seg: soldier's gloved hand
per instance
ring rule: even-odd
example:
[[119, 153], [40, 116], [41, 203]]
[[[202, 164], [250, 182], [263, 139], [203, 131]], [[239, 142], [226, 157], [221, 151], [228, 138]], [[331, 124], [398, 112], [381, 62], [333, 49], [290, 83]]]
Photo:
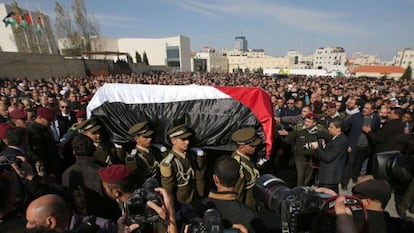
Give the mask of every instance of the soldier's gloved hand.
[[257, 161], [258, 166], [263, 166], [263, 164], [267, 162], [269, 159], [270, 158], [263, 157], [261, 158]]

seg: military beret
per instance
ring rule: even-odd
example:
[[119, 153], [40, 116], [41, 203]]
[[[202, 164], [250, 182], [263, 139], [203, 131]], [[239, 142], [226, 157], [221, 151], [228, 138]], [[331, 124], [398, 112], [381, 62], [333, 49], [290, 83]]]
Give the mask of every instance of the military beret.
[[151, 136], [154, 132], [154, 131], [149, 128], [148, 123], [149, 122], [140, 122], [136, 124], [129, 129], [128, 132], [131, 136], [136, 136], [141, 135], [145, 137]]
[[327, 108], [329, 109], [334, 108], [336, 108], [336, 103], [335, 102], [331, 102], [327, 104]]
[[259, 145], [262, 141], [258, 136], [255, 129], [251, 127], [246, 127], [248, 128], [243, 128], [236, 131], [231, 135], [231, 139], [235, 142], [240, 145], [250, 145], [255, 146]]
[[77, 112], [75, 116], [77, 118], [86, 118], [86, 112], [81, 110]]
[[10, 124], [6, 123], [0, 123], [0, 139], [4, 139], [6, 138], [7, 130], [13, 127]]
[[178, 138], [183, 139], [187, 138], [192, 135], [192, 134], [188, 128], [187, 129], [186, 125], [183, 124], [175, 127], [174, 127], [167, 131], [167, 136], [168, 134], [169, 138]]
[[94, 133], [101, 129], [101, 127], [96, 120], [93, 119], [89, 119], [79, 124], [77, 128], [82, 131], [85, 132], [89, 132]]
[[318, 119], [318, 115], [314, 113], [311, 112], [311, 113], [306, 114], [305, 118], [308, 119], [317, 120]]
[[47, 120], [52, 121], [55, 117], [55, 113], [51, 108], [45, 107], [39, 107], [37, 110], [37, 116], [41, 117]]
[[9, 113], [9, 116], [14, 119], [18, 119], [27, 120], [27, 112], [23, 110], [19, 109], [17, 109], [13, 110], [13, 111]]
[[100, 168], [98, 172], [100, 177], [103, 182], [111, 184], [121, 182], [125, 180], [127, 178], [132, 175], [132, 173], [130, 169], [125, 165], [121, 164], [115, 164], [117, 165], [107, 166], [109, 167]]

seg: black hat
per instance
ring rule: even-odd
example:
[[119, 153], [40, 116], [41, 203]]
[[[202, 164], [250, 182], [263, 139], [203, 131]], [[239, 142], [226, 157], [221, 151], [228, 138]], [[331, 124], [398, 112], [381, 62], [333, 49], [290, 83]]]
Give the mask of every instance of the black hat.
[[149, 122], [140, 122], [136, 124], [129, 129], [128, 132], [131, 136], [136, 136], [141, 135], [145, 137], [151, 136], [154, 132], [154, 131], [149, 128], [148, 123]]
[[178, 138], [183, 139], [187, 138], [192, 135], [192, 134], [188, 128], [187, 129], [186, 125], [183, 124], [175, 127], [174, 127], [167, 131], [167, 136], [168, 134], [169, 138]]
[[382, 205], [383, 209], [386, 206], [391, 196], [391, 187], [387, 180], [376, 180], [372, 179], [359, 183], [352, 188], [352, 191], [353, 195], [362, 199], [368, 198], [374, 200], [380, 201]]
[[231, 139], [235, 142], [240, 145], [244, 145], [248, 144], [254, 146], [255, 146], [259, 145], [262, 141], [258, 136], [255, 129], [251, 127], [247, 127], [249, 128], [243, 128], [236, 131], [231, 135]]

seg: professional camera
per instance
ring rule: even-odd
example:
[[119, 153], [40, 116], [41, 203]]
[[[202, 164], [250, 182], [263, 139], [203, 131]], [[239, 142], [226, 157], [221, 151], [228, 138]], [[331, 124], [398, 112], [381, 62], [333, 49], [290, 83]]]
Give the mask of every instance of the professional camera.
[[389, 152], [376, 153], [373, 158], [373, 174], [376, 179], [384, 179], [388, 180], [392, 183], [396, 182], [405, 183], [409, 182], [413, 177], [414, 161], [414, 157], [402, 155], [399, 151], [387, 151]]
[[315, 144], [319, 146], [317, 147], [322, 147], [322, 139], [318, 139], [317, 141], [312, 142], [308, 142], [303, 145], [304, 148], [307, 149], [312, 149], [312, 145], [316, 145]]
[[11, 165], [11, 164], [15, 163], [19, 163], [21, 161], [15, 156], [0, 156], [0, 171], [9, 170], [9, 171], [12, 170]]
[[128, 199], [126, 203], [126, 211], [128, 218], [131, 223], [137, 223], [142, 225], [142, 223], [155, 223], [161, 220], [158, 214], [151, 208], [147, 205], [147, 201], [152, 201], [159, 206], [162, 206], [162, 198], [154, 189], [160, 186], [156, 178], [151, 177], [146, 180], [142, 186], [142, 188], [136, 189], [133, 193]]
[[[265, 174], [258, 178], [254, 187], [254, 192], [256, 199], [264, 205], [264, 207], [276, 213], [280, 218], [282, 232], [287, 232], [291, 233], [298, 232], [330, 232], [330, 230], [334, 228], [335, 223], [333, 215], [326, 216], [334, 206], [335, 198], [327, 194], [314, 192], [310, 187], [296, 187], [292, 189], [289, 189], [284, 181], [269, 174]], [[363, 204], [352, 198], [347, 198], [344, 203], [349, 206], [352, 205]], [[322, 206], [325, 210], [321, 211]], [[329, 202], [324, 202], [329, 199]]]
[[220, 212], [218, 210], [214, 209], [208, 209], [204, 212], [202, 220], [200, 217], [196, 216], [190, 219], [189, 222], [189, 233], [235, 233], [239, 232], [238, 230], [234, 229], [224, 229]]
[[93, 217], [88, 220], [81, 223], [75, 230], [69, 232], [72, 233], [97, 233], [100, 229], [100, 227], [95, 223], [96, 221], [96, 217]]

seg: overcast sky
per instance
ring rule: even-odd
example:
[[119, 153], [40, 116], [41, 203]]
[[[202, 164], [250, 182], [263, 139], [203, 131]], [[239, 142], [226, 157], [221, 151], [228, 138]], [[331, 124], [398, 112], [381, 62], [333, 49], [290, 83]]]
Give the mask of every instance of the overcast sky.
[[[355, 52], [379, 56], [382, 60], [389, 60], [393, 58], [397, 51], [406, 48], [414, 48], [414, 0], [367, 0], [361, 1], [351, 0], [341, 1], [319, 0], [281, 0], [166, 0], [123, 0], [119, 1], [99, 0], [85, 0], [88, 12], [99, 21], [101, 35], [113, 38], [123, 38], [134, 37], [153, 38], [174, 36], [181, 34], [190, 38], [192, 51], [200, 51], [205, 45], [217, 49], [227, 48], [234, 49], [234, 37], [242, 35], [248, 39], [248, 48], [258, 48], [265, 49], [266, 53], [275, 56], [285, 56], [288, 50], [298, 50], [306, 55], [314, 52], [318, 47], [337, 46], [343, 47], [349, 57]], [[18, 4], [23, 9], [28, 7], [32, 10], [39, 8], [54, 20], [54, 1], [48, 0], [17, 0]], [[70, 11], [71, 0], [63, 0], [59, 2]], [[8, 3], [12, 0], [6, 0], [2, 2]]]

